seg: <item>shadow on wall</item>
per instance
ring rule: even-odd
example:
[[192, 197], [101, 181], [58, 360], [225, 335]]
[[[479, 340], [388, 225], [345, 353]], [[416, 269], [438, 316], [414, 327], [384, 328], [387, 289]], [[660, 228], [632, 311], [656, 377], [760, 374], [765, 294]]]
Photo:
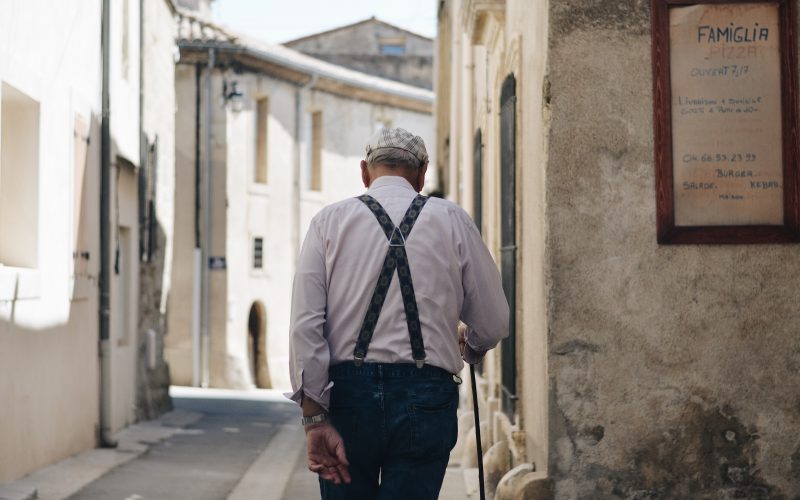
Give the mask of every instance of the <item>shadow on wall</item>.
[[[4, 415], [0, 438], [0, 482], [15, 479], [36, 468], [96, 446], [100, 399], [99, 395], [100, 377], [98, 344], [99, 334], [99, 282], [100, 258], [99, 211], [100, 189], [100, 144], [99, 119], [93, 115], [90, 120], [75, 115], [72, 175], [73, 204], [68, 208], [68, 234], [55, 251], [42, 257], [54, 260], [64, 251], [72, 254], [72, 268], [64, 267], [55, 271], [70, 276], [57, 276], [56, 282], [68, 281], [69, 287], [62, 292], [50, 286], [48, 274], [42, 277], [42, 300], [20, 298], [17, 284], [14, 296], [0, 303], [0, 397], [13, 411]], [[157, 251], [150, 263], [141, 263], [141, 284], [140, 311], [128, 311], [139, 316], [137, 335], [137, 373], [123, 373], [138, 388], [135, 417], [141, 419], [154, 417], [172, 406], [168, 395], [169, 371], [163, 359], [164, 316], [159, 311], [164, 255]], [[47, 231], [55, 218], [54, 208], [40, 199], [45, 225], [39, 231]], [[110, 250], [110, 280], [114, 280], [115, 227], [112, 218]], [[46, 327], [33, 328], [19, 324], [24, 317], [35, 317], [41, 322], [52, 320]], [[164, 248], [164, 230], [157, 226], [158, 248]], [[115, 177], [111, 173], [110, 206], [114, 207]], [[64, 309], [45, 306], [53, 294], [56, 303]], [[39, 270], [46, 274], [48, 266], [40, 266]], [[111, 298], [112, 308], [118, 303]]]

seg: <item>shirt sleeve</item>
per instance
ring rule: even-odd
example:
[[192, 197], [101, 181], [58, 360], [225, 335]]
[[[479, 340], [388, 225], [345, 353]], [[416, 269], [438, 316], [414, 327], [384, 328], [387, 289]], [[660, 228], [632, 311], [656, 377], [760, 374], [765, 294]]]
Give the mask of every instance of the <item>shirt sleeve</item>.
[[325, 247], [319, 231], [318, 221], [313, 219], [301, 249], [293, 284], [290, 331], [290, 378], [293, 392], [285, 395], [300, 405], [304, 396], [310, 398], [327, 410], [329, 406], [330, 390], [332, 386], [328, 378], [330, 355], [328, 344], [324, 336], [324, 326], [326, 318], [327, 286], [325, 254]]
[[509, 321], [509, 307], [504, 293], [498, 268], [473, 221], [463, 210], [458, 209], [455, 236], [457, 240], [461, 264], [464, 299], [460, 318], [467, 326], [465, 333], [466, 344], [464, 358], [470, 365], [479, 362], [488, 350], [493, 348], [508, 335]]

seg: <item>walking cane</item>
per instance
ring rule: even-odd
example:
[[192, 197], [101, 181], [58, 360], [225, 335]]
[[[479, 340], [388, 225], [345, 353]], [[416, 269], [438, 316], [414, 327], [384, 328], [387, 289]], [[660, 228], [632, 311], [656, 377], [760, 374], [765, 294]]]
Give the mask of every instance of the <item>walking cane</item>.
[[469, 364], [470, 372], [473, 401], [476, 438], [477, 455], [479, 478], [480, 500], [485, 500], [485, 492], [482, 447], [480, 429], [480, 422], [478, 406], [478, 400], [476, 384], [475, 365]]

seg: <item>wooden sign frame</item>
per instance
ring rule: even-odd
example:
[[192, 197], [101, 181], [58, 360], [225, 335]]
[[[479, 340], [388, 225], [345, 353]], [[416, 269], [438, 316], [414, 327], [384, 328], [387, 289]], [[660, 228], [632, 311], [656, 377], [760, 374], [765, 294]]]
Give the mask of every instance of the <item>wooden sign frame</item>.
[[[653, 85], [654, 93], [654, 117], [657, 212], [657, 238], [659, 244], [728, 244], [800, 242], [800, 174], [798, 165], [797, 96], [797, 64], [795, 38], [795, 15], [794, 0], [651, 0]], [[723, 5], [744, 4], [772, 4], [778, 7], [779, 24], [783, 179], [783, 225], [677, 226], [675, 222], [675, 193], [673, 163], [672, 98], [670, 64], [670, 9], [701, 4]]]

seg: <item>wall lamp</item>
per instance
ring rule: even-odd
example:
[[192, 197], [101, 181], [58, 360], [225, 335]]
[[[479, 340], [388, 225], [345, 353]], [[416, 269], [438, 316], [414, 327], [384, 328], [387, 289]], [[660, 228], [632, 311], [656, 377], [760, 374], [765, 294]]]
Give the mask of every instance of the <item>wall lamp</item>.
[[243, 93], [238, 88], [238, 82], [233, 81], [229, 90], [227, 82], [224, 82], [223, 93], [225, 103], [233, 112], [237, 113], [241, 111], [244, 107], [245, 98]]

